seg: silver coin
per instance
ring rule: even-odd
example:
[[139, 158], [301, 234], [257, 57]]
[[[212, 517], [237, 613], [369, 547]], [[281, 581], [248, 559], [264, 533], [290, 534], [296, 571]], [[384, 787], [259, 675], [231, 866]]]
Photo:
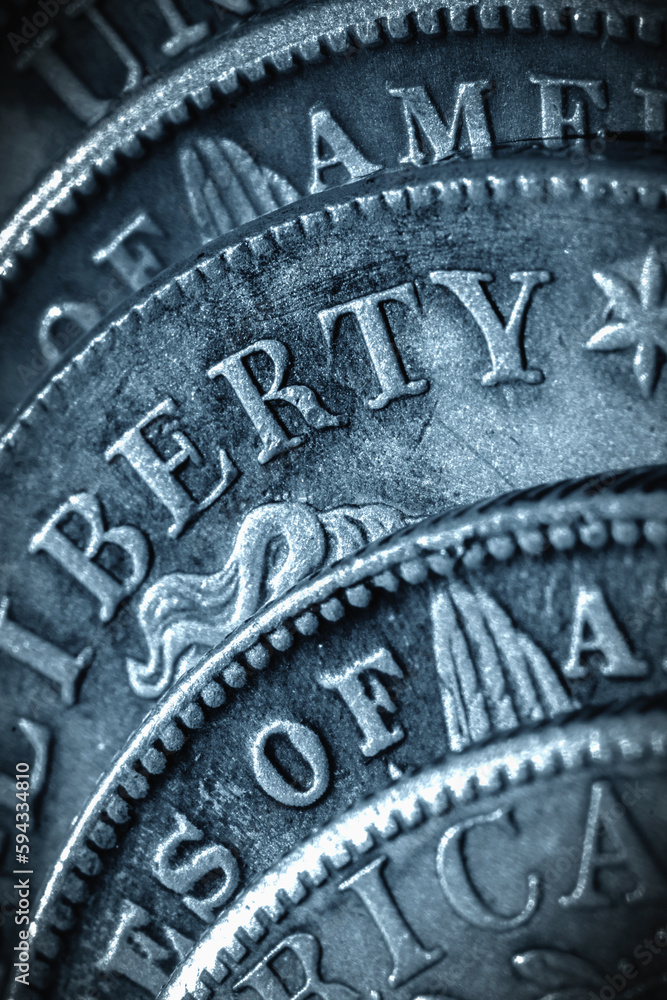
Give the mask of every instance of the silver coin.
[[[64, 368], [5, 438], [0, 453], [1, 590], [0, 648], [7, 694], [0, 705], [6, 773], [23, 754], [42, 760], [41, 827], [34, 862], [43, 879], [76, 814], [94, 791], [96, 780], [154, 700], [187, 668], [265, 602], [324, 565], [417, 516], [516, 487], [617, 465], [659, 461], [664, 455], [664, 374], [648, 397], [650, 362], [659, 360], [660, 308], [645, 290], [660, 287], [664, 241], [665, 213], [645, 206], [661, 183], [648, 169], [599, 166], [571, 185], [549, 160], [464, 169], [436, 166], [399, 181], [365, 181], [306, 213], [290, 210], [265, 233], [259, 224], [236, 243], [226, 243], [161, 282], [126, 315], [118, 317]], [[202, 619], [199, 608], [213, 581], [227, 600], [212, 620]], [[622, 337], [638, 340], [633, 349], [608, 351]], [[625, 234], [621, 255], [611, 236], [621, 226]]]
[[[198, 1000], [239, 997], [266, 1000], [314, 996], [328, 1000], [444, 998], [533, 1000], [607, 1000], [617, 995], [660, 999], [667, 989], [665, 906], [667, 887], [661, 849], [667, 817], [667, 716], [656, 710], [643, 716], [601, 718], [521, 735], [466, 754], [458, 761], [433, 765], [347, 812], [268, 871], [213, 924], [160, 996], [160, 1000]], [[132, 915], [138, 926], [145, 913], [138, 905]]]
[[[666, 547], [665, 495], [655, 474], [642, 473], [605, 489], [599, 480], [529, 493], [417, 524], [334, 566], [261, 611], [175, 687], [136, 733], [77, 822], [40, 903], [31, 943], [31, 983], [55, 998], [89, 994], [137, 996], [156, 993], [217, 914], [300, 839], [388, 781], [446, 754], [453, 761], [487, 739], [571, 715], [586, 706], [632, 700], [664, 691]], [[217, 583], [209, 579], [199, 624], [215, 619]], [[165, 624], [165, 639], [179, 630], [177, 619]], [[545, 745], [539, 730], [531, 749]], [[559, 734], [561, 752], [570, 738]]]
[[11, 285], [3, 317], [0, 372], [0, 420], [34, 390], [65, 348], [163, 269], [233, 227], [309, 194], [385, 169], [460, 156], [481, 157], [516, 148], [568, 147], [574, 177], [586, 172], [592, 160], [617, 148], [623, 137], [658, 139], [665, 132], [664, 3], [586, 0], [565, 9], [559, 0], [477, 5], [461, 0], [441, 4], [432, 0], [345, 0], [307, 5], [256, 23], [128, 99], [109, 115], [35, 189], [0, 234], [0, 274]]

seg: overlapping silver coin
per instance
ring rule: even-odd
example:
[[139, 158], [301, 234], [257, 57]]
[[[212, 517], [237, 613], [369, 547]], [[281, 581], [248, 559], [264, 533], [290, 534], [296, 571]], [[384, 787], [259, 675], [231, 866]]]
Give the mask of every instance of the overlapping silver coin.
[[[665, 688], [664, 648], [667, 535], [664, 470], [627, 474], [610, 485], [601, 478], [523, 493], [413, 525], [331, 567], [268, 606], [181, 679], [136, 732], [76, 824], [40, 904], [32, 941], [33, 986], [58, 999], [96, 990], [101, 997], [155, 995], [206, 929], [233, 905], [258, 929], [250, 937], [264, 937], [263, 925], [244, 901], [258, 878], [313, 829], [399, 777], [444, 756], [455, 777], [474, 748], [492, 739], [495, 754], [513, 774], [513, 749], [501, 739], [528, 730], [529, 757], [537, 771], [554, 767], [540, 724], [553, 722], [554, 754], [582, 756], [560, 726], [566, 718], [602, 706], [659, 697]], [[194, 996], [207, 996], [220, 944], [212, 930], [183, 973]], [[599, 867], [621, 868], [625, 849], [616, 843], [594, 851]], [[596, 872], [588, 891], [604, 938], [607, 915], [602, 894], [593, 901]], [[581, 933], [577, 919], [564, 918], [563, 934], [574, 940]], [[592, 941], [580, 942], [581, 958], [600, 964]], [[555, 850], [566, 834], [554, 832], [554, 845], [537, 838], [539, 851]], [[370, 937], [358, 947], [374, 963], [377, 949]], [[596, 754], [603, 766], [609, 765], [609, 752], [601, 742]], [[233, 954], [239, 962], [248, 950], [243, 936]], [[484, 780], [497, 791], [503, 784], [489, 772]], [[630, 739], [623, 753], [643, 759]], [[599, 731], [591, 727], [592, 763]], [[625, 932], [632, 910], [613, 934]], [[383, 988], [374, 971], [373, 989]], [[468, 779], [460, 778], [463, 800]]]
[[[43, 0], [35, 38], [28, 38], [36, 13], [20, 3], [10, 27], [27, 87], [10, 123], [48, 87], [57, 111], [47, 126], [48, 101], [15, 149], [5, 189], [7, 206], [78, 135], [67, 156], [32, 192], [2, 231], [0, 420], [31, 394], [0, 444], [0, 647], [7, 695], [1, 705], [0, 806], [13, 817], [15, 760], [31, 761], [31, 896], [48, 881], [30, 937], [29, 979], [15, 978], [12, 997], [219, 997], [430, 1000], [499, 997], [661, 996], [662, 971], [620, 948], [641, 924], [654, 952], [664, 873], [658, 853], [663, 714], [636, 706], [638, 696], [660, 702], [665, 674], [665, 374], [667, 317], [665, 5], [650, 2], [506, 4], [303, 3], [252, 20], [250, 4], [154, 0], [133, 10], [74, 1], [45, 25], [57, 0]], [[359, 817], [387, 814], [391, 801], [407, 820], [395, 859], [358, 824], [354, 850], [330, 847], [345, 877], [331, 879], [316, 858]], [[583, 832], [569, 854], [574, 887], [554, 889], [544, 871], [549, 851], [562, 855], [567, 824]], [[518, 875], [519, 892], [496, 871], [508, 836], [521, 842]], [[299, 859], [307, 856], [324, 887], [300, 904]], [[425, 782], [454, 790], [427, 814], [415, 806]], [[513, 489], [525, 489], [430, 522], [420, 518]], [[630, 774], [654, 790], [626, 802]], [[437, 944], [423, 927], [426, 912], [443, 930]], [[425, 882], [414, 857], [437, 859]], [[0, 846], [10, 867], [12, 823]], [[556, 489], [535, 485], [594, 474]]]

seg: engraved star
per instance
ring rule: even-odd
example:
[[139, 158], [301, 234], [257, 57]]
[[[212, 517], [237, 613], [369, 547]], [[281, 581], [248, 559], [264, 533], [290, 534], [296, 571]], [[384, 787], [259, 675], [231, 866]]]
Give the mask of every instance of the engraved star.
[[646, 256], [638, 286], [619, 276], [597, 272], [592, 276], [609, 300], [605, 316], [605, 324], [587, 341], [586, 348], [590, 350], [612, 351], [635, 346], [634, 370], [641, 392], [646, 399], [650, 396], [657, 381], [659, 352], [667, 355], [667, 274], [655, 248], [651, 248]]

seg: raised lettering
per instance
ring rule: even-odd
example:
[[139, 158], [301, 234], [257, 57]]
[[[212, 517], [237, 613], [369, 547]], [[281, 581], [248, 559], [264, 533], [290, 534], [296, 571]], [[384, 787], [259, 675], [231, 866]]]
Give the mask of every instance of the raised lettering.
[[[218, 844], [203, 848], [182, 859], [177, 865], [172, 864], [175, 856], [181, 852], [183, 843], [202, 841], [204, 834], [181, 813], [174, 810], [172, 816], [177, 828], [161, 842], [152, 860], [152, 871], [159, 882], [167, 888], [182, 895], [184, 905], [203, 920], [210, 923], [214, 918], [215, 912], [229, 900], [238, 886], [240, 876], [238, 862], [227, 848]], [[206, 894], [192, 895], [192, 890], [205, 879], [208, 883], [213, 876], [222, 877], [222, 884]]]
[[43, 355], [50, 364], [55, 364], [63, 352], [54, 340], [53, 331], [55, 324], [63, 320], [75, 325], [81, 333], [86, 333], [101, 320], [101, 314], [97, 307], [89, 303], [73, 302], [65, 302], [49, 307], [43, 315], [38, 328], [38, 341]]
[[354, 315], [364, 341], [374, 370], [382, 390], [378, 396], [367, 401], [367, 405], [373, 409], [383, 408], [394, 400], [425, 393], [428, 389], [428, 383], [425, 379], [409, 380], [404, 372], [402, 362], [393, 339], [393, 334], [386, 308], [389, 303], [401, 303], [413, 312], [418, 312], [418, 302], [412, 283], [405, 283], [382, 292], [376, 293], [321, 311], [318, 315], [328, 345], [330, 349], [338, 322], [343, 316]]
[[644, 131], [651, 134], [662, 135], [667, 127], [667, 91], [636, 86], [633, 92], [643, 99], [643, 125]]
[[510, 280], [522, 286], [508, 322], [503, 321], [485, 286], [495, 278], [492, 274], [472, 271], [432, 271], [428, 277], [434, 284], [445, 287], [454, 292], [476, 321], [486, 340], [493, 368], [483, 376], [482, 383], [489, 386], [517, 381], [535, 384], [543, 382], [544, 373], [538, 368], [526, 368], [522, 346], [522, 339], [528, 307], [534, 290], [552, 279], [548, 271], [523, 271], [510, 274]]
[[[120, 602], [135, 591], [146, 576], [149, 556], [148, 545], [142, 533], [134, 527], [122, 526], [105, 530], [100, 502], [93, 494], [81, 493], [72, 496], [58, 508], [41, 530], [34, 535], [29, 546], [30, 553], [45, 551], [92, 594], [100, 602], [100, 618], [103, 623], [112, 619]], [[132, 570], [123, 581], [118, 580], [94, 561], [102, 548], [111, 545], [117, 546], [129, 556]], [[81, 548], [69, 539], [62, 531], [62, 524], [69, 515], [76, 515], [85, 521], [89, 536], [85, 547]]]
[[108, 243], [93, 254], [92, 260], [96, 264], [108, 263], [125, 283], [136, 292], [152, 277], [161, 270], [162, 264], [150, 248], [142, 241], [136, 242], [134, 255], [125, 244], [137, 234], [142, 234], [163, 237], [163, 233], [145, 212], [141, 212], [115, 233]]
[[193, 25], [188, 25], [178, 10], [173, 0], [154, 0], [169, 28], [171, 34], [170, 38], [161, 45], [162, 52], [169, 57], [174, 57], [180, 54], [188, 48], [197, 44], [209, 35], [209, 26], [204, 22], [199, 22]]
[[[252, 749], [252, 757], [255, 776], [260, 787], [275, 800], [285, 805], [302, 808], [311, 805], [320, 799], [327, 789], [329, 782], [329, 766], [325, 750], [318, 736], [310, 729], [302, 724], [286, 721], [277, 721], [264, 727], [257, 736]], [[311, 785], [303, 791], [285, 778], [267, 754], [267, 744], [272, 737], [281, 737], [287, 740], [309, 767], [312, 773]]]
[[363, 902], [381, 934], [392, 958], [392, 970], [387, 979], [391, 987], [398, 987], [405, 983], [428, 967], [441, 960], [444, 954], [440, 948], [426, 952], [409, 926], [399, 909], [383, 878], [382, 870], [387, 860], [387, 857], [379, 857], [340, 885], [340, 891], [352, 889]]
[[60, 694], [63, 704], [70, 706], [75, 703], [77, 686], [80, 676], [89, 664], [92, 657], [92, 648], [86, 647], [75, 657], [70, 656], [59, 648], [14, 622], [9, 620], [9, 598], [5, 597], [0, 602], [0, 649], [25, 665], [35, 670], [60, 688]]
[[[586, 137], [588, 130], [588, 115], [586, 99], [596, 108], [602, 112], [607, 106], [604, 81], [561, 78], [536, 75], [531, 75], [529, 80], [540, 87], [542, 140], [546, 148], [561, 148], [566, 137], [580, 138]], [[572, 109], [568, 115], [568, 103]]]
[[399, 88], [389, 88], [389, 94], [401, 100], [403, 113], [408, 135], [408, 151], [399, 162], [420, 165], [430, 160], [437, 161], [450, 157], [457, 149], [465, 129], [473, 156], [479, 156], [489, 152], [492, 145], [484, 104], [483, 95], [492, 86], [489, 80], [460, 83], [458, 87], [449, 127], [443, 120], [424, 86]]
[[[403, 672], [387, 649], [383, 648], [361, 661], [356, 661], [340, 674], [322, 674], [317, 681], [327, 690], [337, 690], [352, 713], [364, 737], [361, 749], [365, 756], [372, 757], [404, 739], [404, 731], [400, 725], [390, 728], [385, 723], [379, 710], [394, 714], [397, 710], [388, 692], [376, 675], [380, 674], [397, 678], [403, 678]], [[362, 679], [367, 680], [369, 694]]]
[[335, 168], [344, 168], [348, 180], [353, 180], [373, 173], [382, 168], [368, 161], [357, 148], [328, 110], [314, 108], [311, 112], [311, 142], [312, 170], [309, 188], [310, 194], [325, 190], [329, 186], [324, 177], [325, 171]]
[[156, 995], [167, 981], [169, 974], [160, 967], [160, 963], [184, 959], [192, 947], [193, 942], [162, 922], [161, 929], [164, 937], [171, 947], [167, 948], [161, 946], [140, 929], [151, 923], [151, 915], [139, 905], [125, 899], [122, 907], [119, 921], [106, 953], [98, 963], [98, 967], [110, 972], [115, 972]]
[[604, 676], [627, 678], [647, 676], [649, 667], [633, 655], [627, 642], [616, 624], [600, 589], [594, 585], [580, 588], [577, 598], [569, 655], [563, 671], [568, 678], [577, 679], [587, 676], [589, 672], [588, 661], [592, 655], [597, 657], [599, 672]]
[[[223, 375], [230, 384], [259, 435], [262, 445], [258, 458], [259, 463], [263, 464], [304, 442], [304, 436], [290, 437], [281, 426], [267, 404], [271, 402], [282, 402], [290, 405], [297, 410], [307, 425], [318, 430], [340, 426], [346, 422], [345, 418], [330, 413], [320, 404], [314, 391], [305, 385], [284, 386], [289, 360], [288, 348], [281, 342], [272, 338], [259, 341], [219, 362], [208, 371], [209, 379]], [[259, 353], [266, 355], [273, 364], [273, 380], [269, 390], [263, 391], [258, 387], [248, 367], [246, 358]]]
[[[264, 1000], [326, 1000], [352, 1000], [360, 996], [357, 992], [339, 983], [327, 982], [321, 979], [319, 971], [321, 950], [318, 940], [311, 934], [301, 932], [290, 935], [281, 942], [259, 963], [245, 976], [234, 985], [234, 991], [250, 987]], [[290, 951], [301, 967], [301, 985], [296, 988], [296, 992], [288, 992], [288, 988], [272, 965], [285, 951]]]
[[[626, 903], [633, 903], [655, 896], [659, 898], [667, 889], [666, 880], [649, 854], [642, 838], [634, 828], [625, 805], [618, 800], [609, 781], [597, 781], [592, 786], [580, 866], [576, 886], [570, 894], [561, 896], [558, 902], [565, 907], [593, 908], [610, 905], [611, 896], [600, 887], [600, 875], [606, 869], [622, 870], [634, 877], [634, 888], [620, 894]], [[601, 845], [604, 835], [608, 846]]]
[[152, 423], [160, 418], [176, 416], [177, 407], [173, 399], [167, 398], [147, 414], [104, 453], [108, 463], [118, 455], [123, 456], [156, 497], [169, 511], [174, 520], [167, 532], [173, 537], [178, 537], [185, 527], [206, 510], [226, 491], [239, 475], [224, 448], [220, 448], [218, 454], [221, 476], [215, 486], [202, 501], [197, 502], [174, 474], [190, 461], [197, 466], [203, 465], [203, 458], [189, 437], [181, 429], [170, 429], [170, 436], [179, 449], [168, 459], [163, 459], [144, 435], [144, 430]]
[[519, 913], [510, 917], [495, 912], [483, 899], [482, 895], [472, 881], [467, 860], [467, 836], [469, 831], [485, 824], [496, 824], [504, 821], [509, 830], [515, 830], [510, 811], [500, 808], [491, 813], [478, 815], [453, 826], [446, 831], [439, 845], [436, 863], [441, 888], [449, 904], [455, 912], [470, 924], [476, 927], [498, 931], [510, 930], [526, 923], [536, 911], [539, 900], [540, 885], [538, 876], [532, 873], [527, 876], [528, 888], [527, 902]]

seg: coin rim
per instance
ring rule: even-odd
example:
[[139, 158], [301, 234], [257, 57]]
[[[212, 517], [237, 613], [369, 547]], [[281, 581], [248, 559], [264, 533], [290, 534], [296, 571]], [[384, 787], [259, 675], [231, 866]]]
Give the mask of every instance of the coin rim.
[[[257, 613], [167, 694], [133, 736], [78, 819], [42, 895], [30, 931], [30, 940], [46, 965], [53, 965], [66, 938], [78, 923], [77, 907], [87, 895], [87, 882], [101, 873], [106, 855], [119, 845], [133, 818], [128, 799], [137, 804], [151, 789], [145, 773], [160, 775], [175, 760], [189, 733], [205, 724], [204, 711], [217, 712], [247, 681], [248, 676], [266, 668], [275, 650], [284, 651], [300, 633], [312, 634], [313, 620], [340, 618], [347, 608], [367, 606], [375, 591], [395, 591], [399, 586], [419, 584], [430, 574], [447, 577], [480, 566], [486, 558], [505, 562], [520, 554], [539, 559], [547, 543], [562, 551], [575, 547], [598, 548], [602, 536], [622, 548], [635, 548], [639, 542], [624, 543], [627, 520], [643, 522], [645, 542], [664, 549], [654, 528], [657, 522], [667, 532], [667, 464], [610, 475], [601, 475], [525, 490], [425, 519], [315, 575]], [[492, 543], [499, 538], [512, 544], [515, 551], [508, 557], [506, 544], [499, 548]], [[225, 670], [233, 665], [229, 683], [225, 683]], [[172, 750], [167, 757], [157, 743]], [[102, 823], [103, 836], [95, 829]]]
[[575, 773], [653, 758], [667, 758], [667, 713], [658, 707], [639, 714], [606, 714], [604, 709], [597, 720], [575, 718], [557, 726], [552, 723], [466, 751], [454, 762], [450, 756], [420, 769], [337, 817], [291, 851], [237, 898], [223, 914], [221, 922], [210, 925], [160, 992], [156, 1000], [182, 1000], [195, 996], [200, 1000], [213, 992], [201, 978], [203, 971], [210, 976], [217, 963], [236, 964], [248, 957], [249, 943], [257, 944], [268, 934], [268, 922], [276, 923], [287, 914], [286, 898], [296, 908], [338, 872], [362, 859], [364, 855], [431, 819], [437, 818], [459, 805], [478, 804], [490, 796]]
[[120, 105], [39, 183], [0, 232], [0, 296], [4, 283], [18, 280], [21, 274], [20, 260], [31, 256], [58, 232], [58, 219], [78, 213], [103, 178], [108, 178], [143, 154], [168, 131], [189, 123], [194, 116], [250, 86], [345, 52], [349, 46], [369, 48], [419, 35], [466, 34], [473, 30], [486, 33], [514, 30], [524, 36], [537, 35], [535, 16], [546, 34], [560, 35], [569, 31], [602, 45], [609, 38], [618, 41], [633, 37], [654, 47], [663, 41], [667, 9], [655, 10], [647, 0], [627, 0], [620, 6], [612, 0], [580, 0], [574, 6], [563, 0], [493, 0], [483, 3], [460, 0], [333, 0], [326, 5], [307, 5], [300, 9], [279, 11], [247, 25], [234, 40], [224, 39], [219, 48], [200, 55], [151, 85], [138, 97]]

